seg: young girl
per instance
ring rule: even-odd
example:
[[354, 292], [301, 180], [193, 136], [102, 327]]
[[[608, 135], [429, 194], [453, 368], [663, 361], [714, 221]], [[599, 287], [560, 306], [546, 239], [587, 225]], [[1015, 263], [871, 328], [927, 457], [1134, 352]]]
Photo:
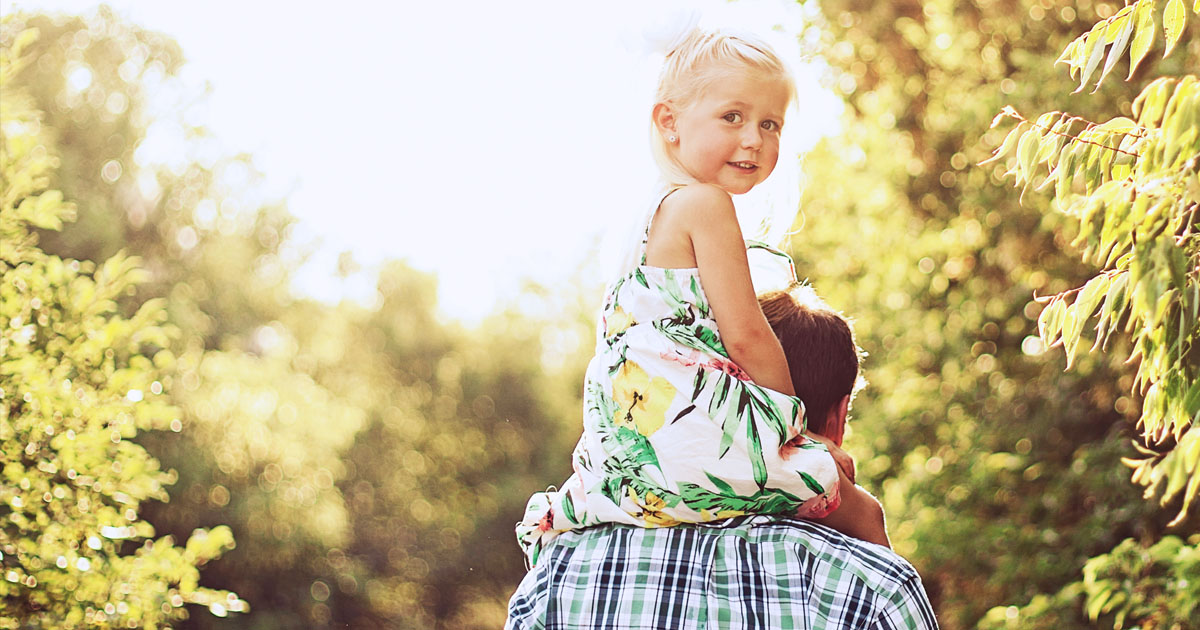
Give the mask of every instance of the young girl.
[[795, 86], [780, 60], [768, 46], [749, 36], [693, 31], [668, 53], [651, 114], [653, 151], [667, 186], [655, 199], [638, 248], [637, 263], [608, 287], [597, 336], [596, 353], [587, 370], [584, 397], [584, 430], [573, 456], [574, 473], [560, 490], [534, 494], [516, 531], [532, 567], [550, 541], [563, 531], [613, 523], [651, 528], [716, 521], [750, 513], [815, 518], [852, 532], [859, 516], [840, 506], [839, 479], [852, 480], [852, 464], [847, 456], [840, 466], [830, 454], [830, 442], [805, 433], [803, 405], [795, 396], [784, 353], [759, 307], [751, 281], [746, 252], [731, 196], [748, 192], [769, 177], [779, 157], [780, 135]]

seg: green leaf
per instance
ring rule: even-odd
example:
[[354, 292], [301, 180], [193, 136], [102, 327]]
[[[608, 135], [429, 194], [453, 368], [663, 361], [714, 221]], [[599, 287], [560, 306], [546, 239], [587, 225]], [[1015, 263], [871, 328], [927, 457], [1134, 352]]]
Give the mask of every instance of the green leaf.
[[1097, 335], [1093, 351], [1100, 347], [1101, 343], [1116, 326], [1124, 309], [1125, 303], [1125, 294], [1129, 276], [1128, 272], [1122, 272], [1111, 276], [1108, 288], [1104, 293], [1103, 300], [1100, 311], [1100, 318], [1096, 326]]
[[1157, 127], [1165, 109], [1169, 93], [1174, 80], [1168, 77], [1160, 77], [1152, 82], [1135, 98], [1132, 109], [1140, 126], [1148, 128]]
[[1170, 466], [1169, 477], [1169, 484], [1161, 499], [1162, 503], [1167, 503], [1182, 490], [1184, 498], [1180, 511], [1175, 518], [1168, 526], [1176, 525], [1185, 518], [1200, 488], [1200, 431], [1194, 428], [1180, 438], [1177, 445], [1156, 467], [1161, 470]]
[[1065, 305], [1062, 300], [1055, 298], [1044, 308], [1039, 316], [1038, 323], [1039, 335], [1045, 345], [1050, 346], [1057, 338], [1060, 332]]
[[1040, 145], [1041, 130], [1033, 128], [1023, 135], [1018, 145], [1017, 154], [1020, 171], [1018, 175], [1018, 180], [1023, 179], [1027, 181], [1031, 181], [1036, 158]]
[[1055, 195], [1058, 200], [1065, 200], [1070, 193], [1070, 186], [1073, 176], [1073, 171], [1076, 153], [1072, 150], [1068, 150], [1060, 159], [1053, 174], [1055, 178]]
[[1166, 48], [1164, 54], [1164, 58], [1169, 55], [1179, 40], [1185, 30], [1187, 18], [1186, 8], [1182, 0], [1168, 0], [1163, 17], [1163, 23], [1166, 41]]
[[1056, 153], [1060, 146], [1061, 136], [1052, 132], [1055, 128], [1060, 126], [1059, 123], [1051, 123], [1057, 116], [1061, 121], [1062, 115], [1058, 112], [1049, 112], [1040, 116], [1036, 124], [1039, 128], [1052, 130], [1047, 132], [1039, 139], [1037, 151], [1032, 162], [1036, 165], [1046, 162]]
[[1088, 600], [1086, 610], [1088, 616], [1092, 621], [1096, 621], [1110, 599], [1112, 595], [1111, 589], [1105, 589], [1091, 596]]
[[1085, 318], [1080, 312], [1076, 305], [1065, 309], [1065, 313], [1062, 334], [1062, 341], [1067, 361], [1066, 368], [1068, 370], [1072, 367]]
[[983, 161], [979, 165], [987, 164], [995, 161], [1010, 153], [1017, 145], [1019, 140], [1024, 132], [1028, 129], [1030, 124], [1026, 121], [1021, 121], [1018, 125], [1011, 130], [1005, 137], [1000, 146], [996, 149], [991, 157]]
[[1134, 33], [1130, 50], [1130, 70], [1126, 80], [1131, 78], [1139, 65], [1152, 46], [1156, 27], [1154, 17], [1154, 0], [1141, 0], [1137, 5], [1134, 11]]
[[1124, 15], [1118, 14], [1111, 25], [1109, 32], [1112, 33], [1114, 28], [1117, 29], [1116, 33], [1101, 75], [1096, 84], [1097, 90], [1124, 52], [1130, 40], [1130, 36], [1134, 29], [1134, 19], [1128, 12], [1129, 6], [1121, 10]]
[[[1078, 47], [1082, 45], [1082, 41], [1086, 38], [1086, 33], [1085, 35], [1078, 37], [1066, 46], [1054, 65], [1061, 63], [1066, 63], [1070, 66], [1072, 66], [1071, 62], [1075, 54]], [[1074, 70], [1072, 67], [1072, 77]]]
[[1113, 133], [1128, 133], [1136, 129], [1139, 126], [1132, 120], [1125, 117], [1116, 117], [1096, 127], [1097, 130], [1107, 131]]
[[1082, 73], [1079, 87], [1073, 93], [1081, 92], [1091, 76], [1099, 65], [1104, 56], [1105, 46], [1105, 34], [1107, 30], [1107, 24], [1101, 23], [1096, 25], [1088, 35], [1084, 50], [1087, 60]]
[[1078, 311], [1081, 322], [1091, 316], [1108, 290], [1110, 285], [1110, 277], [1107, 273], [1091, 278], [1080, 292], [1074, 304], [1074, 308]]

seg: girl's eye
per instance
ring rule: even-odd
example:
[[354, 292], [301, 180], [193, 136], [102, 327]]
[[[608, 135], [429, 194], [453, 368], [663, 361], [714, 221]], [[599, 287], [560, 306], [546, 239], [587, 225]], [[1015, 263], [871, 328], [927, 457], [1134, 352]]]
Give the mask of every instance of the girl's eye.
[[741, 122], [741, 114], [736, 112], [731, 112], [726, 114], [723, 118], [728, 122], [733, 123], [737, 123]]
[[771, 120], [765, 120], [762, 124], [763, 128], [769, 131], [778, 131], [781, 127], [779, 123], [775, 121]]

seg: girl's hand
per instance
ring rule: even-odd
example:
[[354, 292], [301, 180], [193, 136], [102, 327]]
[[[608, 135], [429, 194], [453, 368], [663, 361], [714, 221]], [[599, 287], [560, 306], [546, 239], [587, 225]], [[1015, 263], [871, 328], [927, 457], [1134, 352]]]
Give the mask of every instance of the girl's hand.
[[807, 438], [820, 442], [826, 446], [838, 467], [851, 483], [855, 483], [856, 475], [856, 470], [854, 458], [828, 438], [810, 431], [805, 431], [804, 434]]

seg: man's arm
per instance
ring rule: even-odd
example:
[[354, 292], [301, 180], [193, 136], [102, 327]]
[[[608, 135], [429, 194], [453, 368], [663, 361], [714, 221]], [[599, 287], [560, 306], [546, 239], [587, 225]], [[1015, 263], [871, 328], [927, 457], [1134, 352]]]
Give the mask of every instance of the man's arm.
[[890, 542], [886, 530], [886, 524], [882, 504], [864, 489], [854, 484], [846, 475], [846, 471], [839, 466], [839, 486], [841, 502], [838, 508], [823, 518], [814, 521], [855, 538], [890, 548]]
[[869, 626], [868, 630], [938, 630], [938, 625], [930, 602], [919, 577], [914, 576], [903, 584], [899, 590], [890, 598], [875, 621]]

